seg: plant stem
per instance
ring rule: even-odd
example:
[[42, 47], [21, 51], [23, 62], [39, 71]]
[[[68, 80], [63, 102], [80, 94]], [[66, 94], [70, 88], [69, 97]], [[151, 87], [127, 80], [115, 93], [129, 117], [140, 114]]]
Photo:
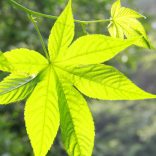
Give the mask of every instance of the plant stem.
[[31, 14], [28, 14], [28, 17], [33, 24], [36, 30], [40, 40], [42, 47], [46, 57], [50, 63], [50, 60], [49, 55], [47, 50], [43, 39], [39, 29], [37, 25], [35, 20], [34, 19]]
[[[12, 4], [19, 8], [21, 10], [29, 14], [41, 17], [49, 18], [53, 19], [57, 19], [59, 17], [57, 16], [56, 16], [45, 14], [31, 10], [27, 8], [13, 0], [9, 0], [11, 3]], [[76, 20], [77, 19], [73, 20], [77, 23], [85, 24], [98, 23], [103, 23], [108, 22], [111, 20], [109, 19], [96, 20], [88, 21]]]
[[83, 32], [85, 35], [89, 34], [86, 29], [86, 24], [81, 23], [81, 27]]

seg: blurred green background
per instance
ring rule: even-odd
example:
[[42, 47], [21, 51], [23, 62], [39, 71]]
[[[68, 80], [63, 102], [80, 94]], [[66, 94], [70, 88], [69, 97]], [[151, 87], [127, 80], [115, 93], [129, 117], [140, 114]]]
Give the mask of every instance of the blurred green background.
[[[93, 156], [156, 156], [156, 100], [132, 101], [100, 101], [86, 98], [88, 101], [94, 118], [96, 130], [96, 136]], [[29, 21], [26, 14], [11, 5], [8, 0], [0, 0], [0, 50], [4, 52], [14, 48], [24, 47], [37, 50], [43, 52], [37, 35], [32, 24]], [[23, 116], [24, 106], [24, 100], [23, 102], [5, 106], [0, 106], [0, 156], [32, 156], [32, 150], [26, 133]], [[132, 46], [107, 63], [114, 66], [124, 73], [143, 89], [152, 93], [156, 93], [156, 52]], [[109, 18], [110, 8], [114, 0], [73, 0], [73, 8], [75, 19], [87, 20]], [[126, 6], [138, 11], [148, 18], [141, 20], [146, 29], [153, 44], [156, 48], [156, 0], [123, 0], [122, 3]], [[18, 0], [18, 2], [36, 11], [54, 15], [59, 15], [66, 3], [66, 0]], [[53, 24], [54, 20], [49, 19], [37, 18], [37, 21], [44, 38], [45, 42], [47, 42], [49, 32]], [[47, 156], [67, 156], [62, 145], [60, 134], [59, 133], [53, 147]], [[108, 34], [107, 29], [107, 24], [91, 24], [86, 27], [88, 33], [99, 33]], [[84, 35], [80, 24], [76, 24], [76, 37]], [[0, 77], [1, 79], [6, 74], [1, 72]]]

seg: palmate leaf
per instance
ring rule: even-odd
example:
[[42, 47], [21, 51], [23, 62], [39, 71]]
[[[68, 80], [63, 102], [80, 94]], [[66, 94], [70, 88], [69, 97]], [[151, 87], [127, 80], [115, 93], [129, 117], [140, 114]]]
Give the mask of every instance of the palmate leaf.
[[142, 25], [137, 19], [137, 18], [141, 18], [144, 17], [144, 16], [135, 11], [128, 8], [122, 7], [121, 6], [120, 0], [117, 0], [112, 6], [111, 12], [112, 20], [108, 27], [109, 32], [111, 36], [119, 38], [124, 38], [125, 35], [127, 38], [131, 38], [135, 36], [142, 36], [142, 39], [138, 40], [135, 44], [142, 47], [147, 48], [153, 48], [153, 47], [149, 41], [148, 37], [147, 36], [143, 26]]
[[103, 35], [87, 35], [82, 37], [81, 37], [74, 42], [65, 52], [60, 54], [56, 59], [54, 63], [59, 66], [79, 65], [80, 64], [92, 64], [101, 63], [110, 59], [113, 58], [113, 57], [124, 49], [133, 44], [139, 38], [135, 38], [130, 40], [124, 40], [111, 37]]
[[35, 156], [45, 156], [50, 148], [57, 133], [59, 125], [59, 115], [58, 102], [58, 98], [56, 90], [56, 81], [54, 73], [51, 68], [52, 67], [49, 67], [46, 72], [44, 77], [42, 81], [38, 83], [36, 87], [26, 103], [25, 112], [25, 119], [27, 132], [29, 136], [34, 152]]
[[60, 117], [61, 127], [62, 139], [69, 156], [90, 156], [92, 153], [92, 151], [94, 143], [94, 125], [91, 113], [90, 113], [89, 109], [85, 100], [79, 92], [70, 84], [64, 81], [62, 81], [59, 87], [59, 99]]
[[94, 98], [105, 100], [134, 100], [143, 99], [156, 98], [156, 95], [151, 94], [144, 91], [138, 87], [120, 72], [114, 68], [110, 66], [99, 64], [97, 65], [88, 65], [79, 67], [71, 68], [62, 69], [57, 68], [57, 71], [62, 75], [72, 81], [73, 84], [84, 94], [89, 97]]
[[37, 74], [38, 73], [48, 65], [48, 61], [40, 54], [37, 52], [36, 51], [22, 48], [21, 49], [17, 49], [9, 51], [4, 53], [4, 56], [7, 60], [11, 67], [8, 70], [8, 72], [17, 73], [35, 74]]
[[52, 29], [49, 37], [48, 46], [50, 56], [52, 61], [56, 58], [59, 53], [63, 53], [68, 47], [72, 41], [74, 36], [74, 23], [72, 11], [71, 6], [71, 0], [69, 0], [68, 4], [64, 10], [55, 23]]
[[[112, 67], [100, 64], [99, 64], [112, 58], [122, 50], [135, 43], [145, 46], [145, 44], [141, 38], [143, 36], [147, 46], [148, 42], [146, 34], [143, 27], [138, 22], [135, 18], [141, 17], [141, 15], [134, 11], [120, 6], [120, 0], [112, 6], [112, 17], [114, 17], [113, 22], [110, 27], [113, 38], [103, 35], [87, 35], [79, 38], [71, 44], [74, 34], [74, 23], [70, 0], [69, 1], [65, 9], [56, 21], [51, 31], [48, 42], [48, 49], [50, 58], [46, 59], [41, 55], [35, 51], [23, 48], [10, 51], [0, 55], [0, 70], [11, 72], [12, 74], [0, 83], [0, 103], [6, 103], [13, 102], [24, 99], [26, 97], [31, 93], [26, 103], [25, 112], [25, 117], [26, 127], [33, 149], [35, 156], [45, 156], [52, 145], [60, 123], [63, 142], [67, 153], [71, 156], [91, 156], [94, 143], [94, 126], [91, 114], [85, 100], [78, 90], [90, 97], [107, 100], [129, 100], [151, 98], [155, 98], [156, 96], [142, 90], [129, 80], [121, 73]], [[118, 21], [124, 23], [125, 18], [130, 19], [134, 26], [119, 25]], [[131, 39], [124, 40], [124, 35]], [[126, 31], [122, 28], [126, 27]], [[133, 38], [132, 36], [138, 36]]]
[[30, 94], [33, 90], [37, 82], [37, 78], [36, 76], [32, 76], [20, 75], [11, 74], [5, 78], [4, 79], [1, 83], [0, 81], [0, 104], [6, 104], [14, 102], [23, 100], [24, 99], [30, 95]]

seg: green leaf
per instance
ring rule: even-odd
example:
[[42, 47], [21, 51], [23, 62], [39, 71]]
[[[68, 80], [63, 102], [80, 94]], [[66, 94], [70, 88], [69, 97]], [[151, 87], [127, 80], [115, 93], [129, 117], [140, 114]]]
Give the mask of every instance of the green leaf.
[[92, 154], [93, 147], [94, 143], [94, 125], [93, 121], [92, 116], [85, 100], [79, 92], [70, 84], [64, 81], [62, 81], [60, 86], [59, 89], [59, 102], [60, 114], [61, 130], [62, 138], [65, 148], [70, 156], [91, 156]]
[[111, 15], [112, 17], [116, 17], [118, 14], [120, 10], [121, 6], [120, 0], [115, 0], [117, 1], [113, 3], [115, 4], [112, 5], [111, 11]]
[[58, 18], [53, 27], [50, 34], [48, 44], [49, 53], [52, 61], [56, 58], [59, 53], [63, 53], [68, 47], [72, 41], [74, 36], [74, 23], [72, 11], [71, 4], [71, 2], [73, 1], [69, 0], [68, 4], [65, 9], [62, 13]]
[[42, 55], [35, 51], [27, 49], [21, 48], [22, 49], [17, 49], [9, 51], [4, 53], [4, 56], [8, 61], [11, 67], [9, 71], [10, 72], [15, 73], [32, 74], [36, 74], [38, 73], [48, 65], [48, 62]]
[[34, 152], [35, 156], [45, 156], [50, 148], [53, 142], [58, 130], [59, 124], [59, 113], [58, 102], [58, 98], [56, 90], [56, 81], [54, 73], [51, 67], [49, 67], [46, 72], [44, 76], [42, 81], [39, 82], [33, 92], [29, 98], [26, 103], [25, 112], [25, 119], [27, 132], [29, 136]]
[[10, 72], [10, 68], [11, 68], [9, 64], [9, 63], [1, 51], [0, 54], [0, 70], [8, 72], [9, 70]]
[[[99, 64], [112, 58], [120, 52], [134, 43], [144, 47], [151, 47], [145, 31], [140, 22], [136, 20], [143, 16], [128, 8], [121, 7], [120, 0], [119, 0], [113, 5], [111, 10], [112, 18], [109, 28], [109, 32], [113, 37], [102, 35], [87, 35], [79, 38], [70, 45], [74, 36], [74, 22], [71, 5], [72, 0], [69, 1], [65, 9], [55, 23], [51, 31], [48, 42], [48, 49], [50, 58], [46, 59], [41, 55], [35, 51], [23, 48], [9, 51], [4, 54], [0, 53], [0, 70], [11, 72], [11, 74], [0, 83], [0, 103], [4, 104], [21, 100], [27, 97], [30, 95], [26, 103], [24, 115], [25, 117], [26, 129], [32, 145], [35, 156], [45, 156], [53, 143], [57, 133], [60, 124], [63, 142], [69, 156], [91, 156], [94, 143], [94, 125], [92, 116], [85, 100], [78, 90], [89, 97], [107, 100], [132, 100], [156, 98], [156, 95], [153, 95], [144, 91], [138, 87], [121, 73], [117, 70], [110, 66]], [[124, 40], [125, 36], [129, 39]], [[37, 30], [40, 36], [40, 33], [37, 28]]]
[[136, 18], [140, 18], [145, 17], [137, 12], [128, 8], [122, 7], [121, 6], [120, 0], [117, 0], [112, 6], [111, 12], [112, 20], [108, 27], [108, 30], [111, 36], [124, 39], [124, 36], [128, 38], [131, 38], [135, 36], [142, 36], [142, 39], [139, 40], [134, 44], [145, 48], [153, 48], [153, 47], [149, 41], [148, 37], [147, 36], [143, 26], [142, 25]]
[[156, 98], [156, 95], [151, 94], [144, 91], [138, 87], [120, 72], [114, 68], [110, 66], [100, 64], [98, 65], [90, 65], [72, 68], [68, 68], [64, 69], [66, 72], [63, 73], [63, 71], [64, 70], [56, 69], [59, 70], [59, 74], [63, 74], [64, 77], [70, 77], [70, 81], [84, 94], [92, 98], [94, 98], [106, 100], [132, 100], [145, 99]]
[[125, 7], [121, 7], [121, 3], [120, 0], [118, 0], [112, 5], [111, 12], [111, 16], [115, 18], [125, 18], [123, 17], [130, 18], [143, 18], [141, 17], [145, 18], [145, 16], [144, 16], [139, 13], [135, 11]]
[[14, 102], [23, 100], [24, 99], [30, 95], [30, 94], [33, 90], [37, 82], [37, 77], [33, 75], [32, 76], [20, 75], [11, 74], [5, 78], [4, 79], [1, 83], [0, 81], [0, 104], [6, 104]]
[[138, 40], [138, 42], [137, 40], [135, 44], [138, 45], [142, 47], [149, 48], [153, 48], [149, 41], [148, 40], [146, 33], [143, 26], [142, 25], [138, 20], [134, 19], [129, 19], [129, 22], [133, 24], [131, 26], [127, 25], [128, 24], [124, 22], [124, 20], [122, 21], [121, 19], [122, 23], [122, 26], [125, 28], [124, 33], [127, 37], [127, 38], [131, 38], [133, 36], [141, 36], [143, 37]]
[[92, 64], [101, 63], [106, 61], [112, 58], [121, 51], [123, 50], [134, 43], [138, 38], [137, 39], [125, 40], [115, 38], [103, 35], [87, 35], [82, 37], [81, 37], [74, 42], [68, 49], [68, 50], [63, 53], [55, 60], [54, 64], [60, 66], [74, 65], [85, 64]]

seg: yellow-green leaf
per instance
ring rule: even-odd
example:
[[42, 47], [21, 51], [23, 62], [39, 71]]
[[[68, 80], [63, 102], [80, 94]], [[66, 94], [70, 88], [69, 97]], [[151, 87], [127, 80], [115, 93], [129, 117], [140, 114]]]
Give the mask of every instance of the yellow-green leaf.
[[101, 63], [106, 61], [112, 58], [117, 54], [126, 48], [134, 43], [134, 42], [139, 39], [124, 40], [115, 38], [109, 36], [101, 35], [88, 35], [81, 37], [74, 42], [68, 49], [68, 50], [63, 53], [55, 60], [54, 64], [58, 65], [59, 66], [73, 65], [86, 64], [90, 64]]
[[23, 100], [24, 99], [30, 95], [30, 94], [33, 90], [37, 82], [37, 77], [33, 75], [31, 76], [23, 75], [19, 75], [11, 74], [5, 78], [4, 79], [4, 80], [0, 82], [0, 104], [6, 104]]
[[34, 152], [35, 156], [45, 156], [53, 143], [55, 137], [57, 133], [59, 125], [59, 115], [58, 100], [56, 88], [56, 81], [54, 73], [51, 68], [49, 68], [44, 76], [42, 81], [38, 83], [36, 87], [26, 103], [25, 112], [25, 119], [27, 132], [29, 136]]
[[71, 2], [73, 1], [69, 0], [68, 4], [62, 13], [58, 18], [53, 27], [50, 34], [48, 44], [49, 53], [52, 61], [56, 58], [59, 53], [63, 53], [68, 47], [71, 43], [73, 39], [74, 35], [74, 23], [72, 11], [71, 4]]
[[114, 22], [110, 27], [109, 25], [109, 29], [108, 29], [111, 36], [118, 38], [124, 39], [124, 37], [123, 28], [119, 25], [118, 25]]
[[143, 26], [142, 25], [137, 19], [137, 18], [141, 18], [144, 17], [144, 16], [135, 11], [125, 7], [121, 7], [121, 5], [120, 0], [117, 0], [112, 6], [111, 13], [112, 19], [108, 27], [108, 30], [111, 36], [124, 39], [124, 36], [128, 38], [132, 38], [135, 36], [142, 36], [142, 38], [136, 42], [135, 41], [135, 45], [136, 45], [147, 48], [153, 48], [147, 36]]
[[130, 18], [143, 18], [141, 17], [145, 18], [146, 17], [137, 12], [131, 9], [125, 7], [121, 7], [121, 3], [120, 0], [116, 0], [112, 6], [111, 11], [111, 16], [115, 18], [125, 18], [123, 17]]
[[11, 70], [10, 68], [11, 68], [10, 64], [9, 63], [1, 51], [0, 54], [0, 70], [5, 71], [7, 72]]
[[62, 138], [65, 148], [70, 156], [91, 156], [92, 154], [93, 147], [94, 143], [94, 125], [93, 121], [92, 116], [85, 100], [82, 96], [74, 87], [67, 83], [68, 82], [63, 81], [60, 86], [59, 89], [59, 101], [61, 129]]
[[32, 50], [21, 48], [22, 49], [17, 49], [5, 52], [4, 55], [4, 56], [8, 61], [11, 67], [10, 70], [10, 72], [15, 73], [37, 74], [38, 73], [48, 65], [48, 61], [40, 54], [37, 52], [33, 50]]
[[134, 19], [129, 19], [129, 22], [133, 24], [131, 25], [127, 25], [127, 23], [125, 23], [125, 22], [121, 20], [122, 21], [122, 25], [125, 29], [124, 28], [123, 33], [128, 37], [126, 38], [131, 38], [133, 36], [141, 36], [142, 34], [142, 38], [138, 39], [135, 44], [140, 46], [142, 47], [149, 46], [147, 47], [152, 48], [152, 46], [148, 40], [146, 33], [143, 26], [142, 25], [138, 20]]
[[110, 66], [100, 64], [98, 65], [91, 65], [83, 66], [72, 68], [67, 68], [63, 69], [67, 72], [59, 71], [59, 74], [63, 74], [64, 78], [66, 76], [81, 92], [87, 96], [94, 98], [96, 98], [106, 100], [132, 100], [145, 99], [156, 98], [156, 95], [151, 94], [144, 91], [138, 87], [131, 81], [125, 76], [120, 72], [114, 68]]
[[116, 17], [118, 14], [120, 10], [121, 6], [120, 0], [115, 0], [117, 1], [113, 3], [115, 4], [112, 5], [111, 11], [111, 15], [112, 17]]

